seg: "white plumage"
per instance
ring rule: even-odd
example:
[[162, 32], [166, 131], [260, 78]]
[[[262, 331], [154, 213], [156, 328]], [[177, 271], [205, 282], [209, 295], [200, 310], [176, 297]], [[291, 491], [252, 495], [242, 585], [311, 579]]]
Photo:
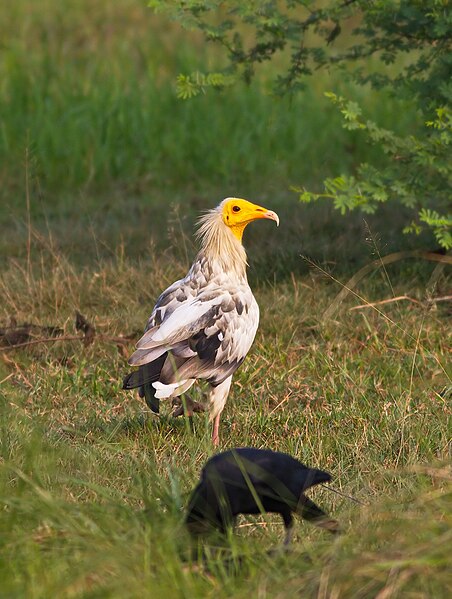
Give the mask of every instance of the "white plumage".
[[159, 412], [159, 399], [178, 397], [187, 391], [197, 379], [202, 379], [209, 383], [210, 418], [215, 420], [213, 440], [217, 445], [219, 420], [227, 398], [233, 374], [243, 361], [252, 345], [259, 323], [259, 308], [247, 281], [246, 272], [246, 254], [241, 243], [242, 234], [246, 225], [257, 218], [269, 218], [279, 222], [275, 213], [240, 199], [227, 198], [219, 206], [202, 217], [199, 232], [201, 249], [185, 278], [175, 282], [161, 294], [148, 321], [145, 333], [139, 341], [129, 363], [140, 368], [124, 378], [124, 389], [140, 387], [140, 393], [154, 411]]

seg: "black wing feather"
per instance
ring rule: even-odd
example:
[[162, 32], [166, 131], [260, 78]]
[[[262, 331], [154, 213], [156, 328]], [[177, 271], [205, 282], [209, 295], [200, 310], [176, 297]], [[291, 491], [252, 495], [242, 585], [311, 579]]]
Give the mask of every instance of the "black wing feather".
[[200, 330], [197, 334], [193, 335], [189, 342], [190, 348], [197, 353], [200, 359], [204, 361], [209, 361], [214, 363], [217, 351], [222, 342], [218, 333], [210, 336], [206, 335], [205, 330]]
[[149, 363], [141, 366], [136, 370], [127, 375], [123, 380], [123, 389], [133, 389], [159, 380], [160, 374], [163, 366], [168, 354], [166, 351], [163, 355]]

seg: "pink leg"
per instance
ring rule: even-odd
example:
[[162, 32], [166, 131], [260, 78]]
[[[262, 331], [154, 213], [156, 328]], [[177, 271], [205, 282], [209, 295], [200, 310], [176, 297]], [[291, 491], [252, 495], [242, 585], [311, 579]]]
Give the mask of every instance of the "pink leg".
[[219, 426], [221, 414], [220, 412], [215, 418], [214, 421], [212, 436], [212, 443], [214, 447], [218, 447], [219, 443]]
[[219, 426], [221, 413], [224, 408], [231, 384], [232, 379], [232, 375], [217, 386], [212, 388], [209, 394], [209, 400], [211, 407], [211, 415], [216, 414], [213, 416], [214, 422], [212, 436], [212, 442], [214, 447], [219, 446]]

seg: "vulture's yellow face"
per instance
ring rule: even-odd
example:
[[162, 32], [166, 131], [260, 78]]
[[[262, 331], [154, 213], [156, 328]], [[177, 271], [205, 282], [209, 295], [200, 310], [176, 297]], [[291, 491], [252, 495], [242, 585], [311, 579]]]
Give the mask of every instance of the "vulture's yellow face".
[[267, 219], [274, 220], [279, 226], [279, 218], [277, 214], [272, 211], [243, 199], [235, 198], [227, 198], [222, 205], [222, 215], [223, 221], [231, 230], [237, 239], [241, 240], [245, 227], [251, 222], [258, 219]]

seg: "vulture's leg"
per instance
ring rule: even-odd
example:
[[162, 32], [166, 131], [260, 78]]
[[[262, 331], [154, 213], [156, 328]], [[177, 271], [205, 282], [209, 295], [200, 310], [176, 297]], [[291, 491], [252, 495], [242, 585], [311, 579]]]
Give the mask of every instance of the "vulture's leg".
[[209, 394], [209, 398], [211, 409], [210, 419], [214, 421], [212, 436], [212, 443], [216, 448], [219, 444], [219, 426], [221, 414], [224, 408], [230, 389], [232, 379], [232, 375], [216, 386], [213, 386]]
[[219, 425], [220, 421], [221, 413], [218, 413], [214, 420], [212, 435], [212, 443], [215, 448], [219, 445]]
[[204, 405], [198, 402], [193, 400], [186, 394], [182, 395], [184, 396], [174, 398], [172, 401], [173, 412], [170, 414], [174, 417], [185, 415], [188, 417], [192, 417], [194, 413], [203, 412], [207, 410]]

